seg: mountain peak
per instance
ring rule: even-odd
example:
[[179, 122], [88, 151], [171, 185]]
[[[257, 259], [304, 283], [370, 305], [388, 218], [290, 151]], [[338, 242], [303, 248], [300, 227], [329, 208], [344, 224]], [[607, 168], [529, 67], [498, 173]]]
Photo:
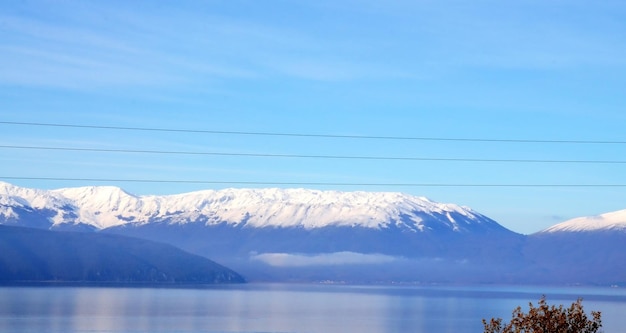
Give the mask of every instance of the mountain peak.
[[88, 198], [89, 200], [102, 201], [108, 200], [111, 201], [117, 201], [130, 198], [138, 198], [134, 195], [129, 193], [118, 187], [112, 186], [85, 186], [87, 187], [66, 188], [54, 190], [52, 192], [58, 193], [64, 196], [75, 200], [78, 199]]
[[572, 232], [585, 232], [611, 230], [621, 230], [626, 231], [626, 210], [620, 210], [618, 211], [610, 212], [599, 215], [575, 218], [555, 225], [540, 232], [541, 233]]

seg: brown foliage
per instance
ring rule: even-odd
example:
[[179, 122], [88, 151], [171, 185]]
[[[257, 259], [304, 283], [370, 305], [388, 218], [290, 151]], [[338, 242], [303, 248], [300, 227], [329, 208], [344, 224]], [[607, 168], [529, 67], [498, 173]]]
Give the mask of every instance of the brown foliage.
[[493, 318], [489, 321], [483, 319], [484, 333], [597, 333], [601, 327], [601, 313], [596, 311], [591, 311], [592, 319], [588, 318], [583, 309], [582, 303], [582, 299], [579, 299], [568, 308], [564, 308], [562, 305], [556, 306], [546, 304], [545, 296], [540, 299], [537, 307], [534, 307], [532, 303], [528, 303], [530, 308], [528, 313], [524, 313], [519, 306], [513, 312], [511, 321], [504, 325], [501, 318]]

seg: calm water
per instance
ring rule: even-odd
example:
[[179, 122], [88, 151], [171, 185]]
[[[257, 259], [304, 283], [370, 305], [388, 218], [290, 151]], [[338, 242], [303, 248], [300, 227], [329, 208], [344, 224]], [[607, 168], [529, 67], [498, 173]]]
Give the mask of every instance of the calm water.
[[509, 321], [512, 310], [519, 305], [526, 308], [529, 301], [535, 302], [545, 293], [550, 304], [569, 304], [579, 297], [583, 297], [585, 310], [602, 310], [605, 332], [626, 332], [626, 288], [574, 288], [503, 287], [385, 287], [249, 284], [251, 285], [208, 288], [145, 288], [49, 287], [0, 287], [0, 332], [251, 332], [312, 332], [335, 333], [357, 332], [362, 333], [407, 332], [482, 332], [481, 318], [502, 317]]

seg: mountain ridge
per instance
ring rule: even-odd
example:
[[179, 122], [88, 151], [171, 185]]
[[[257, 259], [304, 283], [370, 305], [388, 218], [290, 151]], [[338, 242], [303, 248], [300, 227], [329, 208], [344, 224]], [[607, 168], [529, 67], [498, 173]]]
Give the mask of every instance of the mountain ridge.
[[[108, 186], [100, 187], [94, 186], [58, 189], [49, 191], [25, 189], [5, 183], [0, 192], [5, 207], [10, 203], [6, 198], [20, 199], [19, 204], [24, 207], [65, 211], [65, 215], [58, 214], [51, 218], [52, 225], [83, 223], [101, 229], [132, 223], [146, 224], [156, 221], [166, 221], [183, 224], [203, 220], [206, 225], [224, 222], [252, 227], [300, 227], [311, 229], [328, 226], [355, 226], [371, 228], [380, 228], [392, 223], [400, 224], [414, 231], [423, 231], [430, 227], [423, 223], [425, 219], [435, 218], [455, 232], [466, 232], [473, 224], [497, 224], [496, 222], [468, 208], [453, 204], [438, 203], [423, 197], [418, 197], [396, 192], [348, 192], [299, 189], [238, 189], [206, 190], [179, 194], [158, 196], [153, 195], [136, 196], [126, 192], [120, 188]], [[5, 215], [10, 215], [5, 209]]]

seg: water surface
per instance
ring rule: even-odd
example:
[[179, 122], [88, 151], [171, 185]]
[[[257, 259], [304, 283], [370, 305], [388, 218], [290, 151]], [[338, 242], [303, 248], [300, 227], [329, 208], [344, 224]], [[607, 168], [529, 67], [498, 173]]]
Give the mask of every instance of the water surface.
[[602, 310], [604, 327], [606, 333], [626, 331], [626, 288], [543, 287], [471, 286], [351, 286], [329, 285], [251, 284], [246, 285], [187, 288], [46, 287], [0, 287], [0, 332], [213, 332], [295, 332], [344, 333], [348, 332], [371, 333], [404, 332], [482, 332], [481, 318], [501, 317], [508, 320], [516, 306], [527, 308], [528, 301], [535, 303], [545, 293], [550, 304], [568, 304], [583, 296], [585, 311]]

